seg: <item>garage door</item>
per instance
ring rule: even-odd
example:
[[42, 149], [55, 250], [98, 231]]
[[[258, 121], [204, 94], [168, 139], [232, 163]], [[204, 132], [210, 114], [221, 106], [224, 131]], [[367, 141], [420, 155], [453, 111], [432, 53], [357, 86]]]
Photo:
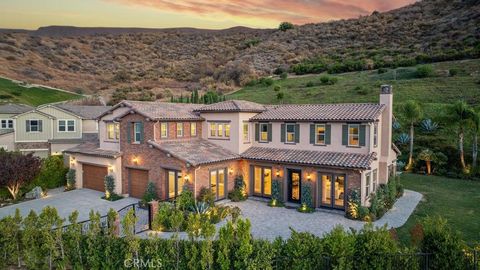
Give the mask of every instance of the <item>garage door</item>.
[[148, 183], [148, 171], [144, 170], [133, 169], [129, 169], [130, 196], [132, 197], [139, 198], [143, 197], [144, 194]]
[[108, 173], [108, 171], [107, 167], [98, 166], [86, 164], [83, 164], [83, 187], [86, 188], [92, 189], [103, 192], [105, 191], [104, 182], [104, 178]]

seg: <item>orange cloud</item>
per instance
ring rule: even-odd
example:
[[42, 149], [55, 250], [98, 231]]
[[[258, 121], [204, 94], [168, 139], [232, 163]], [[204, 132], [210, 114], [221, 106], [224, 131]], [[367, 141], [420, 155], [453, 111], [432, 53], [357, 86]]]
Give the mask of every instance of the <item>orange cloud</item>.
[[262, 1], [246, 0], [140, 0], [106, 0], [112, 2], [119, 2], [123, 4], [143, 6], [157, 9], [163, 11], [177, 13], [186, 13], [214, 19], [218, 19], [218, 16], [225, 16], [237, 20], [248, 19], [273, 21], [277, 22], [284, 21], [290, 21], [296, 24], [300, 24], [325, 21], [334, 19], [351, 18], [368, 14], [375, 10], [381, 11], [385, 11], [397, 8], [415, 2], [415, 0], [305, 0], [266, 0]]

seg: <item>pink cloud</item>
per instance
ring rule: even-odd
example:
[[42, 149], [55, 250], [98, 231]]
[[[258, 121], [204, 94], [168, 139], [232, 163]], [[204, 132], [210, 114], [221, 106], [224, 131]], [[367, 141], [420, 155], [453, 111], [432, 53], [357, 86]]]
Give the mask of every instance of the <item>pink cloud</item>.
[[123, 4], [144, 6], [168, 12], [187, 13], [205, 16], [227, 16], [239, 19], [245, 18], [252, 19], [259, 19], [277, 21], [290, 21], [296, 24], [302, 24], [312, 22], [320, 22], [335, 19], [352, 18], [368, 14], [375, 10], [380, 11], [385, 11], [397, 8], [415, 2], [415, 0], [305, 0], [266, 0], [262, 1], [248, 0], [144, 0], [106, 0], [113, 2], [119, 2]]

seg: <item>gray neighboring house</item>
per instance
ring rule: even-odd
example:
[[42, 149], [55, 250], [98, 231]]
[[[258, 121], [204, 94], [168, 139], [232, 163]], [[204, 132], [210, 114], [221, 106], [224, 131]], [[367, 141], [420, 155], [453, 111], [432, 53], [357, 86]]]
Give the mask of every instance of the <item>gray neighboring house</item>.
[[111, 107], [105, 106], [94, 106], [72, 105], [60, 103], [42, 105], [36, 108], [32, 108], [16, 115], [12, 116], [14, 123], [14, 129], [13, 136], [14, 148], [11, 150], [17, 150], [25, 153], [32, 152], [36, 155], [42, 157], [46, 157], [50, 155], [61, 155], [64, 150], [75, 146], [84, 142], [98, 140], [98, 123], [96, 118]]
[[27, 105], [10, 103], [2, 104], [0, 102], [0, 148], [7, 150], [14, 150], [15, 148], [14, 140], [15, 122], [14, 116], [24, 113], [33, 109], [33, 107]]

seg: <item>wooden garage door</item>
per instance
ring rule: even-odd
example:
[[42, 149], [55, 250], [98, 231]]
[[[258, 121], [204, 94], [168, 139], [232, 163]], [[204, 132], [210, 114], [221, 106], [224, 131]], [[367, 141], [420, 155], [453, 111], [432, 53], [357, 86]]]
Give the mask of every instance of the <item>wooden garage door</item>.
[[133, 169], [129, 169], [129, 174], [130, 192], [130, 196], [133, 197], [138, 198], [142, 198], [146, 190], [146, 189], [148, 182], [148, 171], [144, 170]]
[[105, 191], [104, 182], [104, 178], [108, 173], [108, 171], [107, 167], [98, 166], [86, 164], [83, 164], [83, 187], [86, 188], [92, 189], [103, 192]]

